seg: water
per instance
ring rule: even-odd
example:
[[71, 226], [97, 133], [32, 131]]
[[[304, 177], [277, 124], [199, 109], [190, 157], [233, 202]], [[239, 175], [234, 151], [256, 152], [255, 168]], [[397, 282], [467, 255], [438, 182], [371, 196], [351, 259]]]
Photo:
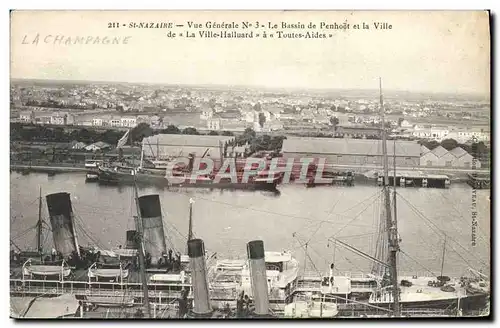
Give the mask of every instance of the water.
[[[369, 254], [374, 255], [381, 192], [378, 187], [366, 185], [351, 187], [328, 187], [306, 188], [302, 185], [280, 185], [281, 195], [275, 195], [265, 192], [231, 191], [213, 191], [193, 189], [174, 191], [152, 188], [139, 189], [139, 195], [156, 193], [160, 195], [167, 234], [167, 246], [184, 251], [188, 225], [189, 199], [193, 198], [194, 235], [204, 240], [207, 250], [218, 253], [220, 258], [245, 256], [247, 242], [254, 239], [262, 239], [267, 250], [291, 250], [300, 263], [302, 270], [326, 272], [332, 260], [339, 271], [369, 271], [373, 262], [342, 248], [328, 238], [335, 237]], [[472, 215], [472, 190], [467, 184], [452, 184], [451, 189], [398, 188], [398, 228], [402, 239], [399, 260], [400, 272], [433, 272], [439, 274], [441, 269], [444, 238], [443, 232], [447, 234], [444, 274], [454, 276], [462, 275], [468, 267], [488, 271], [490, 260], [490, 190], [477, 190], [477, 231], [476, 246], [472, 247]], [[131, 187], [107, 187], [85, 182], [84, 174], [61, 174], [51, 177], [44, 174], [23, 175], [11, 172], [11, 237], [20, 248], [35, 248], [35, 229], [17, 238], [20, 233], [36, 224], [38, 213], [38, 188], [42, 186], [42, 195], [64, 191], [70, 193], [76, 218], [79, 243], [84, 245], [97, 241], [101, 247], [112, 248], [125, 243], [125, 231], [134, 227], [133, 217], [136, 211]], [[46, 232], [44, 247], [52, 247], [51, 235]], [[42, 209], [42, 216], [49, 222], [45, 202]]]

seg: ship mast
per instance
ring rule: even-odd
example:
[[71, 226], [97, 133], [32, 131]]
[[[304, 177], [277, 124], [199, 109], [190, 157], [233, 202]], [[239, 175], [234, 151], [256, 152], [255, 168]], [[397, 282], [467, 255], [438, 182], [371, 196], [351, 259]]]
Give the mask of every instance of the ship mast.
[[192, 215], [194, 199], [190, 198], [189, 203], [189, 218], [188, 235], [188, 241], [192, 239], [193, 239], [193, 228]]
[[443, 277], [443, 272], [445, 259], [446, 247], [446, 236], [445, 234], [443, 249], [442, 259], [441, 270], [440, 276]]
[[143, 237], [143, 231], [141, 214], [138, 197], [138, 193], [136, 181], [136, 172], [134, 169], [134, 190], [135, 200], [137, 212], [137, 220], [136, 229], [138, 230], [136, 235], [137, 239], [139, 263], [140, 269], [140, 273], [142, 284], [143, 292], [143, 296], [147, 319], [151, 317], [151, 312], [149, 300], [149, 296], [147, 282], [146, 273], [144, 248]]
[[42, 206], [42, 195], [41, 186], [39, 189], [39, 201], [38, 214], [37, 233], [37, 250], [40, 255], [42, 254]]
[[399, 295], [399, 290], [397, 272], [397, 253], [399, 249], [397, 233], [396, 228], [396, 224], [392, 221], [391, 216], [390, 191], [389, 190], [389, 170], [387, 150], [387, 140], [385, 124], [385, 113], [383, 99], [381, 78], [379, 78], [380, 98], [380, 107], [382, 123], [382, 140], [383, 162], [384, 171], [383, 190], [385, 210], [386, 220], [386, 227], [388, 240], [389, 256], [390, 280], [391, 280], [394, 306], [394, 315], [399, 318], [400, 314]]
[[393, 181], [393, 212], [394, 218], [393, 222], [397, 232], [397, 209], [396, 202], [397, 196], [396, 189], [397, 185], [396, 176], [396, 140], [394, 137], [393, 157]]

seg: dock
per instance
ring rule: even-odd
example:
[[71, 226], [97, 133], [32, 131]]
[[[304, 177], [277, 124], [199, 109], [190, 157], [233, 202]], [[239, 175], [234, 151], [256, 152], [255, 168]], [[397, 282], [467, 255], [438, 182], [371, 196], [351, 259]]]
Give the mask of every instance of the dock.
[[477, 189], [490, 189], [491, 182], [490, 181], [490, 175], [482, 173], [483, 174], [474, 173], [470, 174], [469, 172], [467, 182], [472, 188]]
[[[420, 171], [396, 171], [396, 185], [402, 187], [412, 187], [435, 188], [449, 188], [451, 180], [447, 175], [430, 174]], [[389, 184], [394, 186], [394, 172], [390, 170], [389, 175]], [[380, 171], [377, 180], [377, 184], [381, 186], [383, 182], [383, 173]]]

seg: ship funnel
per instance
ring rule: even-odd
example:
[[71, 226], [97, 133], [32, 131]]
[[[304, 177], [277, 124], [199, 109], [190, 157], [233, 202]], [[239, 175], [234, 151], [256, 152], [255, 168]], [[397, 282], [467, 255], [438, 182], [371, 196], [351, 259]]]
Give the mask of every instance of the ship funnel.
[[139, 197], [139, 204], [142, 221], [142, 227], [144, 246], [145, 252], [150, 254], [152, 264], [157, 264], [159, 259], [167, 252], [163, 224], [159, 195], [148, 195]]
[[196, 316], [204, 316], [209, 315], [212, 311], [210, 304], [206, 274], [205, 259], [205, 253], [204, 244], [201, 239], [192, 239], [187, 242], [192, 276], [192, 284], [194, 299], [193, 314]]
[[136, 230], [129, 230], [127, 231], [126, 232], [126, 244], [125, 248], [130, 249], [138, 249], [138, 246], [136, 240]]
[[263, 241], [259, 240], [249, 241], [247, 245], [247, 250], [250, 273], [252, 292], [255, 304], [255, 314], [258, 316], [265, 316], [269, 315], [269, 301], [267, 281], [264, 246]]
[[73, 219], [73, 213], [70, 194], [65, 192], [51, 194], [46, 196], [46, 200], [51, 224], [54, 246], [57, 252], [61, 254], [65, 258], [72, 254], [74, 252], [78, 252], [78, 246], [75, 234], [75, 229]]

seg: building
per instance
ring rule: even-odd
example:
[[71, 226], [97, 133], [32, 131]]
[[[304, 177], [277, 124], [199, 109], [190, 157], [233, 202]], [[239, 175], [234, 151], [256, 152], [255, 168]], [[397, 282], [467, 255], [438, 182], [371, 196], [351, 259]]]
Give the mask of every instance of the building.
[[445, 128], [435, 127], [421, 127], [417, 125], [414, 128], [413, 135], [414, 137], [419, 138], [433, 140], [435, 140], [439, 142], [445, 139], [449, 138], [449, 130]]
[[143, 139], [142, 146], [145, 158], [155, 158], [165, 160], [174, 157], [186, 157], [192, 153], [197, 157], [206, 156], [216, 159], [220, 159], [220, 144], [225, 145], [224, 144], [234, 140], [236, 138], [229, 136], [192, 135], [166, 134], [159, 134]]
[[[328, 164], [353, 165], [372, 165], [381, 166], [383, 158], [382, 153], [382, 140], [358, 139], [330, 138], [297, 138], [289, 137], [283, 141], [282, 153], [285, 159], [292, 158], [312, 158], [319, 159], [324, 158]], [[420, 145], [415, 142], [398, 140], [398, 141], [387, 141], [387, 150], [389, 158], [389, 165], [393, 165], [394, 151], [394, 142], [396, 143], [396, 152], [395, 156], [397, 166], [416, 167], [420, 166]]]
[[473, 128], [469, 129], [465, 128], [461, 128], [452, 130], [447, 137], [455, 140], [460, 143], [465, 143], [470, 141], [475, 138], [479, 142], [481, 141], [486, 142], [490, 142], [490, 132], [483, 128]]
[[104, 123], [102, 118], [93, 118], [92, 121], [92, 126], [103, 126], [103, 122]]
[[74, 141], [76, 142], [72, 143], [71, 148], [72, 149], [78, 150], [86, 148], [88, 146], [84, 143], [82, 142], [78, 142]]
[[441, 146], [437, 146], [439, 147], [434, 148], [431, 152], [437, 156], [438, 158], [437, 164], [434, 166], [439, 166], [452, 167], [454, 161], [456, 157], [447, 150]]
[[33, 123], [38, 124], [51, 124], [52, 119], [52, 115], [46, 112], [34, 112], [33, 115]]
[[428, 149], [424, 146], [421, 146], [428, 150], [425, 152], [420, 153], [422, 154], [420, 160], [420, 166], [428, 166], [432, 167], [434, 166], [438, 166], [439, 161], [439, 157], [434, 153]]
[[455, 156], [455, 160], [451, 163], [453, 167], [468, 168], [472, 168], [473, 165], [475, 169], [478, 169], [482, 166], [478, 159], [474, 160], [473, 156], [460, 147], [455, 148], [448, 152], [454, 156]]
[[112, 127], [119, 127], [123, 126], [121, 124], [121, 119], [115, 118], [113, 118], [109, 120], [109, 125]]
[[63, 112], [55, 112], [51, 117], [51, 124], [56, 125], [64, 125], [73, 124], [72, 116], [67, 113]]
[[220, 119], [208, 119], [207, 122], [207, 128], [212, 131], [218, 131], [222, 130], [222, 124]]
[[19, 119], [21, 122], [25, 122], [27, 123], [32, 122], [34, 118], [33, 111], [21, 111], [19, 115]]
[[112, 146], [104, 142], [99, 141], [99, 142], [94, 143], [89, 145], [85, 147], [85, 150], [90, 151], [96, 151], [101, 150], [108, 149], [112, 148], [110, 147]]
[[379, 127], [370, 127], [363, 125], [358, 124], [354, 125], [337, 125], [335, 128], [335, 135], [340, 137], [349, 138], [368, 138], [366, 137], [379, 138], [381, 135]]
[[125, 127], [132, 128], [136, 126], [137, 124], [137, 119], [134, 117], [121, 117], [120, 121], [121, 127]]
[[202, 111], [200, 115], [200, 119], [205, 120], [207, 120], [213, 117], [213, 112], [210, 108], [210, 110], [206, 110]]

